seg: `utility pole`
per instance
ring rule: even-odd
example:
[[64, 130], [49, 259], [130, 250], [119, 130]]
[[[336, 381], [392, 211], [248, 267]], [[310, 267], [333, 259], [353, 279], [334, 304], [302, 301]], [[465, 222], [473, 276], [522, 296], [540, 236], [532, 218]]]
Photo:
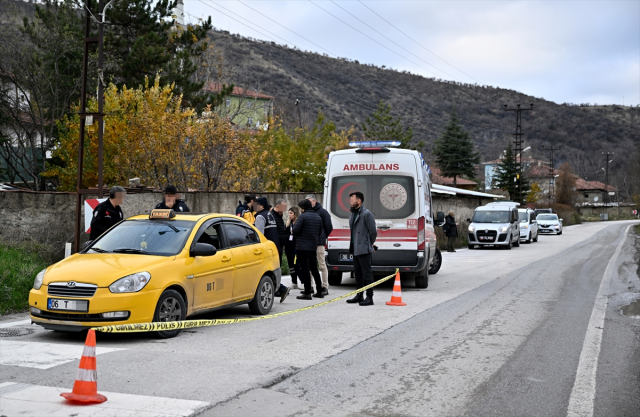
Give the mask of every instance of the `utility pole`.
[[543, 146], [542, 150], [547, 150], [550, 152], [549, 159], [550, 160], [549, 167], [549, 175], [548, 173], [549, 180], [549, 184], [548, 197], [549, 207], [551, 207], [552, 195], [553, 193], [553, 200], [555, 204], [555, 178], [554, 157], [553, 152], [562, 148], [560, 146], [556, 147], [551, 146], [547, 148]]
[[302, 129], [301, 118], [300, 108], [299, 104], [299, 100], [297, 99], [296, 98], [295, 105], [297, 110], [299, 121], [299, 128]]
[[[102, 19], [98, 22], [98, 36], [91, 36], [91, 20], [93, 16], [90, 9], [91, 0], [85, 0], [85, 19], [84, 42], [83, 61], [81, 87], [81, 102], [79, 114], [80, 118], [77, 183], [76, 188], [76, 213], [75, 236], [75, 251], [79, 253], [80, 247], [81, 225], [81, 212], [83, 200], [82, 195], [93, 194], [94, 190], [84, 189], [83, 179], [85, 134], [87, 124], [92, 126], [94, 120], [98, 120], [98, 197], [103, 198], [103, 134], [104, 126], [103, 113], [104, 97], [103, 63], [104, 59], [103, 52], [103, 27], [105, 19], [104, 12], [111, 2], [105, 7], [104, 0], [98, 0], [98, 16]], [[88, 64], [90, 49], [90, 45], [98, 43], [98, 113], [86, 113], [87, 95]]]
[[608, 204], [609, 200], [608, 179], [608, 167], [610, 160], [609, 161], [609, 156], [615, 154], [612, 152], [602, 152], [602, 155], [605, 155], [606, 159], [605, 180], [605, 199], [604, 197], [605, 212], [607, 215], [607, 221], [608, 219]]
[[528, 111], [533, 109], [533, 104], [530, 104], [530, 108], [521, 108], [521, 104], [517, 104], [515, 109], [508, 109], [508, 105], [504, 104], [504, 111], [512, 111], [516, 112], [516, 132], [513, 134], [515, 138], [514, 139], [516, 159], [516, 169], [517, 175], [516, 179], [518, 183], [517, 188], [518, 186], [519, 202], [523, 203], [522, 188], [522, 174], [523, 170], [522, 163], [522, 135], [523, 137], [521, 122], [521, 111]]

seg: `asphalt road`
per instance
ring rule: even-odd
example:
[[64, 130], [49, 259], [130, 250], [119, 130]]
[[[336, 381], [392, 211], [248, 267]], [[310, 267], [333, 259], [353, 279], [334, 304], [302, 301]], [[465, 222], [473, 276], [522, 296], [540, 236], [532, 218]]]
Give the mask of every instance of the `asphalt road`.
[[[121, 394], [131, 394], [144, 401], [166, 404], [161, 412], [147, 415], [262, 416], [560, 416], [568, 415], [640, 416], [640, 319], [619, 315], [619, 309], [640, 296], [638, 265], [640, 243], [631, 230], [623, 242], [624, 233], [631, 222], [608, 222], [566, 227], [562, 236], [541, 236], [538, 243], [524, 244], [510, 251], [489, 249], [444, 253], [442, 271], [431, 277], [428, 290], [416, 290], [411, 279], [403, 280], [403, 307], [386, 306], [392, 288], [387, 284], [376, 290], [375, 306], [365, 308], [340, 302], [275, 319], [190, 330], [171, 340], [157, 340], [145, 334], [98, 334], [98, 358], [99, 390], [118, 401]], [[47, 331], [22, 324], [10, 329], [28, 329], [29, 335], [0, 338], [0, 381], [69, 389], [73, 384], [84, 336]], [[238, 307], [205, 316], [209, 318], [248, 317], [247, 307]], [[284, 304], [275, 304], [274, 313], [309, 305], [291, 297]], [[355, 282], [347, 279], [343, 286], [329, 289], [331, 298], [353, 290]], [[13, 415], [4, 395], [0, 385], [0, 414]], [[108, 408], [109, 400], [98, 415], [126, 415]], [[0, 322], [18, 323], [27, 316], [17, 315]], [[66, 408], [50, 415], [72, 415], [75, 409]], [[77, 359], [68, 356], [68, 350], [78, 349]], [[44, 403], [48, 391], [37, 394]], [[92, 415], [90, 408], [82, 408], [83, 415]], [[23, 406], [15, 400], [12, 407]]]

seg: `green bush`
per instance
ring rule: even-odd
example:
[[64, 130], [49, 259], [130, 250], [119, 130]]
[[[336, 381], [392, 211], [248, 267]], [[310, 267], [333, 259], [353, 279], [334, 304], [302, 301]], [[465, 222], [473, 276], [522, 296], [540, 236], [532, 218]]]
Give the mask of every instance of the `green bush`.
[[4, 243], [0, 243], [0, 314], [8, 314], [23, 311], [28, 308], [28, 298], [30, 289], [32, 288], [35, 276], [43, 269], [47, 266], [47, 263], [38, 252], [38, 246], [30, 245], [24, 245], [12, 246]]

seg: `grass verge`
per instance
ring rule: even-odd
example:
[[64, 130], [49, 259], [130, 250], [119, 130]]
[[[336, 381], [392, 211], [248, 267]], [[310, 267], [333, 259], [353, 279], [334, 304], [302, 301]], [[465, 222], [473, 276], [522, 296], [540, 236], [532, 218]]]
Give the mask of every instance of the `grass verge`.
[[35, 276], [49, 264], [38, 254], [36, 247], [29, 245], [12, 246], [0, 242], [0, 315], [14, 313], [24, 311], [28, 308], [28, 300], [29, 292], [32, 287]]

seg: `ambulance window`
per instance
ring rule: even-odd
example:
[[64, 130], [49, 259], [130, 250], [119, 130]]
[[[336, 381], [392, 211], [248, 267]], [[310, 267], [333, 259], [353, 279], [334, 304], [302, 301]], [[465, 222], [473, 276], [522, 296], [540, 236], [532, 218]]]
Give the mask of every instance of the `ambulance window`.
[[363, 176], [335, 176], [332, 182], [331, 203], [330, 211], [339, 218], [350, 218], [350, 201], [349, 194], [355, 191], [361, 191], [365, 197], [364, 206], [370, 210], [376, 218], [385, 219], [401, 219], [409, 217], [416, 211], [415, 200], [414, 178], [407, 176], [396, 176], [392, 175], [378, 176], [373, 175]]

